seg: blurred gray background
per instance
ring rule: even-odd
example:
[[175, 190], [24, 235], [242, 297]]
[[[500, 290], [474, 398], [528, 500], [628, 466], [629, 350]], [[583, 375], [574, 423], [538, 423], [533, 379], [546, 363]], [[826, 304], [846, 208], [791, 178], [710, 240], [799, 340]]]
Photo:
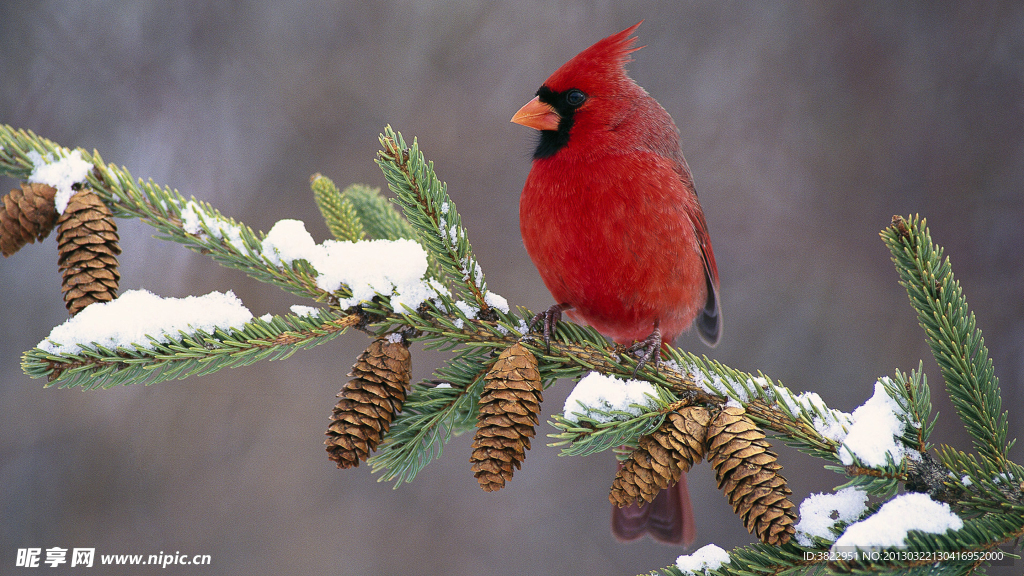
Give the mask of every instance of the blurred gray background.
[[[721, 272], [725, 338], [714, 351], [687, 335], [680, 344], [742, 370], [759, 370], [798, 391], [815, 390], [833, 407], [850, 411], [870, 397], [875, 378], [924, 363], [941, 421], [932, 440], [970, 448], [878, 232], [897, 214], [921, 213], [950, 258], [990, 348], [1015, 437], [1020, 436], [1024, 343], [1024, 16], [1020, 3], [855, 2], [801, 3], [590, 2], [549, 1], [171, 2], [4, 2], [0, 12], [0, 122], [35, 131], [66, 146], [100, 150], [104, 159], [209, 203], [264, 232], [279, 218], [301, 218], [319, 241], [328, 235], [307, 187], [310, 174], [321, 171], [339, 183], [386, 185], [373, 160], [385, 123], [419, 140], [457, 204], [493, 291], [536, 311], [551, 302], [518, 237], [517, 208], [536, 134], [508, 120], [557, 66], [598, 39], [645, 19], [630, 74], [674, 115], [706, 214]], [[610, 536], [608, 495], [614, 457], [561, 458], [546, 443], [544, 423], [522, 470], [500, 493], [482, 493], [469, 469], [470, 436], [459, 437], [411, 484], [394, 491], [362, 467], [337, 471], [321, 445], [335, 395], [367, 338], [358, 332], [288, 359], [184, 381], [91, 392], [50, 389], [20, 373], [19, 358], [65, 319], [53, 237], [0, 262], [0, 422], [0, 573], [12, 571], [17, 547], [95, 547], [98, 553], [212, 554], [212, 569], [167, 568], [167, 574], [634, 574], [670, 564], [682, 550], [647, 542], [621, 546]], [[121, 220], [122, 289], [147, 288], [167, 297], [233, 290], [257, 316], [304, 302], [171, 244], [152, 240], [149, 226]], [[753, 541], [714, 484], [712, 468], [703, 464], [690, 473], [700, 533], [698, 542], [730, 547]], [[842, 483], [818, 462], [782, 447], [782, 461], [796, 500]], [[446, 357], [413, 348], [415, 378], [427, 377]], [[559, 411], [572, 383], [562, 381], [546, 393], [544, 414]]]

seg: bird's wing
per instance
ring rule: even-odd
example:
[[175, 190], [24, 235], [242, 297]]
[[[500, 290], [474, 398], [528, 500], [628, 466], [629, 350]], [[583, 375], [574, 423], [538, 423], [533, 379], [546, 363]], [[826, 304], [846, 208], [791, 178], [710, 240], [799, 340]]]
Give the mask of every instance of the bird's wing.
[[719, 280], [717, 266], [712, 248], [705, 218], [699, 207], [695, 214], [691, 214], [691, 222], [694, 228], [703, 260], [707, 294], [705, 305], [694, 321], [698, 333], [703, 341], [710, 346], [715, 346], [720, 339], [722, 322], [720, 309]]

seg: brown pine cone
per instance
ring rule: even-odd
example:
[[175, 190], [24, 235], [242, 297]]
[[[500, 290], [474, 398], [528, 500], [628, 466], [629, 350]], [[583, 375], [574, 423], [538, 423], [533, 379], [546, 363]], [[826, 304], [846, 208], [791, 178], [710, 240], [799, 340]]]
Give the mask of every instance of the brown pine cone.
[[118, 266], [117, 255], [121, 253], [117, 228], [109, 208], [90, 189], [82, 189], [72, 196], [65, 211], [57, 218], [58, 232], [58, 266], [62, 273], [62, 291], [67, 309], [73, 315], [92, 303], [111, 301], [116, 297], [120, 277]]
[[481, 394], [479, 414], [471, 459], [472, 469], [482, 489], [492, 491], [501, 489], [521, 465], [535, 432], [542, 395], [542, 384], [535, 356], [519, 342], [503, 351], [486, 376], [484, 389]]
[[688, 406], [668, 414], [663, 424], [652, 433], [640, 439], [637, 447], [626, 461], [620, 467], [612, 484], [609, 499], [615, 505], [623, 507], [640, 500], [651, 502], [660, 491], [677, 483], [681, 475], [704, 458], [706, 430], [711, 417], [707, 409], [700, 406]]
[[13, 189], [0, 200], [0, 249], [5, 257], [13, 254], [26, 244], [41, 241], [50, 233], [57, 222], [57, 214], [54, 204], [55, 188], [45, 184], [33, 183], [23, 183], [20, 189]]
[[392, 336], [388, 335], [376, 339], [360, 354], [349, 376], [353, 377], [336, 396], [340, 398], [334, 409], [325, 442], [330, 459], [337, 463], [338, 468], [348, 468], [358, 466], [360, 460], [366, 461], [386, 434], [396, 414], [400, 412], [405, 401], [411, 376], [411, 355], [404, 339], [392, 342]]
[[794, 533], [795, 516], [794, 505], [788, 498], [791, 492], [780, 472], [782, 467], [777, 462], [777, 456], [772, 452], [764, 434], [740, 407], [725, 407], [712, 421], [707, 432], [707, 455], [715, 470], [719, 488], [725, 492], [736, 513], [740, 515], [748, 531], [758, 537], [762, 542], [773, 545], [786, 544]]

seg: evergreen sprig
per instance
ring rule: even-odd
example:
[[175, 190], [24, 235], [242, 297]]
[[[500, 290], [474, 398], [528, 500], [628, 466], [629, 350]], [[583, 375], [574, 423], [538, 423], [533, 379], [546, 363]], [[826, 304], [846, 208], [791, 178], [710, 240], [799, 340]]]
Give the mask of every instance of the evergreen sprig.
[[49, 140], [41, 137], [28, 130], [14, 128], [3, 123], [0, 127], [0, 172], [15, 179], [27, 180], [34, 168], [34, 164], [28, 153], [35, 152], [45, 157], [48, 153], [63, 156], [70, 152], [65, 148], [61, 147]]
[[[99, 153], [81, 150], [82, 158], [94, 166], [86, 181], [117, 218], [135, 218], [155, 228], [157, 238], [176, 242], [195, 252], [208, 255], [221, 265], [242, 271], [257, 280], [277, 286], [293, 294], [321, 301], [329, 300], [332, 295], [316, 286], [315, 275], [309, 265], [299, 260], [291, 266], [274, 266], [261, 255], [263, 236], [245, 225], [225, 216], [205, 202], [185, 198], [176, 190], [160, 186], [151, 181], [135, 180], [126, 168], [104, 163]], [[26, 130], [16, 130], [7, 125], [0, 125], [0, 173], [23, 180], [28, 178], [34, 166], [28, 154], [34, 151], [44, 156], [51, 155], [56, 158], [66, 157], [70, 150]]]
[[147, 384], [209, 374], [222, 369], [248, 365], [261, 360], [276, 360], [288, 358], [297, 351], [330, 341], [361, 322], [360, 315], [341, 315], [336, 311], [323, 309], [311, 316], [274, 316], [269, 319], [255, 318], [238, 329], [215, 329], [212, 333], [201, 330], [162, 337], [150, 336], [148, 342], [112, 350], [97, 344], [82, 344], [80, 352], [57, 355], [37, 347], [25, 353], [21, 362], [24, 372], [33, 378], [46, 377], [49, 384], [61, 387], [106, 388], [140, 383]]
[[[904, 443], [919, 452], [926, 452], [932, 447], [928, 440], [937, 422], [937, 415], [932, 415], [932, 408], [929, 388], [927, 384], [927, 377], [923, 370], [923, 362], [919, 362], [919, 366], [911, 372], [909, 376], [897, 370], [894, 379], [882, 381], [887, 388], [890, 397], [896, 401], [903, 413], [907, 416], [904, 420], [907, 425], [906, 432], [904, 436]], [[897, 388], [890, 389], [893, 385]]]
[[311, 186], [316, 204], [325, 220], [326, 225], [334, 238], [340, 241], [358, 242], [365, 237], [364, 227], [359, 214], [347, 194], [340, 191], [333, 181], [319, 174], [315, 174], [311, 179]]
[[[105, 387], [182, 378], [267, 359], [282, 359], [302, 349], [329, 341], [353, 326], [376, 337], [396, 331], [428, 348], [451, 352], [452, 358], [427, 380], [415, 384], [370, 464], [381, 480], [405, 483], [439, 455], [451, 436], [473, 429], [485, 375], [500, 351], [519, 341], [535, 355], [544, 389], [559, 379], [575, 380], [592, 371], [629, 379], [637, 362], [622, 346], [612, 345], [593, 329], [564, 321], [557, 324], [549, 347], [527, 332], [528, 310], [507, 311], [489, 291], [454, 203], [417, 145], [388, 127], [380, 137], [382, 149], [377, 159], [401, 213], [376, 189], [356, 184], [342, 191], [321, 175], [311, 181], [315, 199], [333, 235], [340, 240], [413, 238], [427, 249], [436, 295], [415, 309], [394, 309], [387, 293], [343, 311], [337, 301], [350, 295], [345, 287], [332, 294], [316, 286], [316, 270], [304, 260], [277, 266], [262, 254], [265, 236], [224, 215], [205, 202], [185, 198], [175, 190], [133, 178], [127, 169], [104, 163], [98, 153], [81, 153], [95, 167], [86, 182], [119, 218], [137, 218], [156, 228], [158, 238], [174, 241], [260, 280], [329, 305], [314, 314], [253, 319], [241, 328], [183, 332], [112, 350], [87, 344], [76, 354], [55, 355], [38, 348], [25, 353], [22, 367], [32, 377], [47, 377], [54, 386]], [[634, 444], [659, 426], [670, 411], [683, 404], [742, 405], [752, 420], [784, 442], [826, 462], [843, 479], [883, 499], [902, 489], [920, 490], [949, 503], [966, 520], [964, 529], [942, 535], [911, 534], [906, 541], [909, 550], [990, 550], [1024, 535], [1024, 469], [1007, 459], [1007, 413], [1002, 411], [999, 387], [984, 342], [942, 250], [932, 243], [923, 220], [897, 218], [882, 234], [941, 369], [946, 387], [979, 452], [971, 455], [942, 445], [931, 458], [928, 438], [936, 423], [923, 367], [882, 380], [887, 394], [897, 403], [906, 427], [900, 441], [913, 457], [875, 467], [841, 465], [839, 454], [849, 415], [830, 409], [817, 395], [797, 394], [762, 374], [747, 373], [673, 347], [665, 347], [666, 362], [642, 368], [636, 376], [653, 384], [657, 396], [651, 406], [635, 406], [639, 413], [583, 411], [573, 420], [556, 413], [549, 420], [557, 432], [549, 436], [565, 455], [583, 455]], [[825, 552], [831, 543], [819, 538], [810, 547], [753, 545], [732, 550], [730, 562], [707, 573], [723, 575], [834, 573], [967, 573], [961, 564], [840, 565], [805, 560], [804, 551]], [[26, 180], [33, 170], [32, 152], [61, 158], [70, 151], [32, 133], [0, 125], [0, 173]], [[677, 567], [667, 567], [662, 573], [679, 574]]]
[[485, 313], [491, 308], [485, 297], [487, 291], [482, 269], [473, 253], [460, 217], [453, 202], [447, 193], [447, 185], [439, 180], [433, 171], [433, 162], [425, 160], [416, 139], [409, 146], [401, 134], [387, 126], [380, 138], [381, 148], [377, 161], [408, 220], [416, 230], [420, 241], [435, 258], [444, 273], [447, 282], [462, 299], [471, 302]]
[[1007, 442], [1007, 413], [1002, 410], [999, 384], [981, 334], [958, 281], [954, 278], [948, 258], [943, 258], [943, 248], [933, 244], [924, 218], [894, 216], [892, 225], [881, 232], [881, 237], [890, 250], [900, 276], [900, 284], [905, 287], [942, 374], [953, 404], [980, 453], [997, 462], [1006, 461], [1006, 452], [1014, 442]]
[[574, 419], [570, 419], [560, 414], [554, 414], [549, 423], [560, 432], [548, 436], [556, 441], [547, 445], [562, 448], [560, 456], [584, 456], [626, 445], [635, 444], [638, 438], [654, 431], [663, 423], [670, 404], [665, 404], [661, 401], [658, 410], [636, 404], [631, 407], [640, 411], [639, 415], [629, 412], [616, 410], [611, 411], [589, 408], [585, 412], [573, 412]]

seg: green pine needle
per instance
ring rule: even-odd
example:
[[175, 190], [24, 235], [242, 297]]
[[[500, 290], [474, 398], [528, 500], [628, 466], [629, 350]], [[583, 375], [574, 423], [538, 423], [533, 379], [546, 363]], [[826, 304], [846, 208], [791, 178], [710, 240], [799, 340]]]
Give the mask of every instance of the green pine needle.
[[437, 372], [436, 379], [413, 387], [400, 414], [392, 423], [390, 431], [374, 456], [368, 460], [374, 473], [383, 472], [378, 481], [393, 481], [395, 489], [403, 483], [411, 482], [422, 468], [441, 455], [444, 446], [454, 433], [459, 433], [472, 428], [476, 421], [477, 403], [482, 390], [486, 371], [482, 366], [493, 363], [493, 359], [485, 359], [485, 350], [480, 348], [464, 348], [448, 364]]
[[336, 240], [354, 242], [362, 240], [365, 236], [362, 220], [347, 195], [339, 190], [332, 180], [319, 174], [315, 174], [311, 179], [311, 188], [314, 194], [314, 199], [321, 213], [330, 232]]
[[925, 220], [913, 216], [907, 219], [894, 215], [892, 226], [881, 231], [881, 237], [890, 250], [900, 276], [900, 284], [905, 287], [941, 371], [953, 404], [980, 454], [999, 462], [1006, 461], [1006, 453], [1013, 442], [1007, 442], [1008, 414], [1002, 411], [1000, 387], [980, 331], [976, 326], [974, 314], [970, 312], [960, 284], [954, 278], [948, 258], [943, 258], [942, 248], [933, 244]]
[[446, 282], [461, 299], [469, 301], [486, 313], [491, 307], [486, 300], [486, 285], [483, 272], [471, 249], [466, 231], [463, 227], [454, 203], [447, 193], [447, 185], [439, 180], [433, 170], [433, 162], [425, 159], [415, 138], [411, 146], [407, 144], [401, 134], [387, 126], [380, 139], [382, 149], [378, 154], [377, 162], [411, 225], [416, 231], [419, 241], [436, 260], [444, 275]]
[[381, 193], [380, 188], [372, 187], [361, 184], [354, 184], [347, 187], [341, 194], [352, 204], [364, 227], [369, 238], [390, 240], [405, 239], [417, 239], [415, 230], [393, 203]]
[[159, 382], [209, 374], [222, 369], [248, 365], [261, 360], [276, 360], [288, 358], [297, 351], [332, 340], [359, 322], [358, 316], [343, 316], [334, 311], [324, 309], [311, 316], [274, 316], [269, 319], [255, 318], [239, 329], [215, 330], [212, 334], [201, 330], [158, 339], [150, 337], [148, 342], [137, 342], [128, 347], [112, 350], [96, 345], [81, 345], [82, 350], [76, 354], [56, 355], [37, 347], [24, 353], [22, 363], [23, 371], [31, 377], [45, 377], [49, 381], [47, 386], [95, 388], [107, 388], [141, 383], [147, 385]]

